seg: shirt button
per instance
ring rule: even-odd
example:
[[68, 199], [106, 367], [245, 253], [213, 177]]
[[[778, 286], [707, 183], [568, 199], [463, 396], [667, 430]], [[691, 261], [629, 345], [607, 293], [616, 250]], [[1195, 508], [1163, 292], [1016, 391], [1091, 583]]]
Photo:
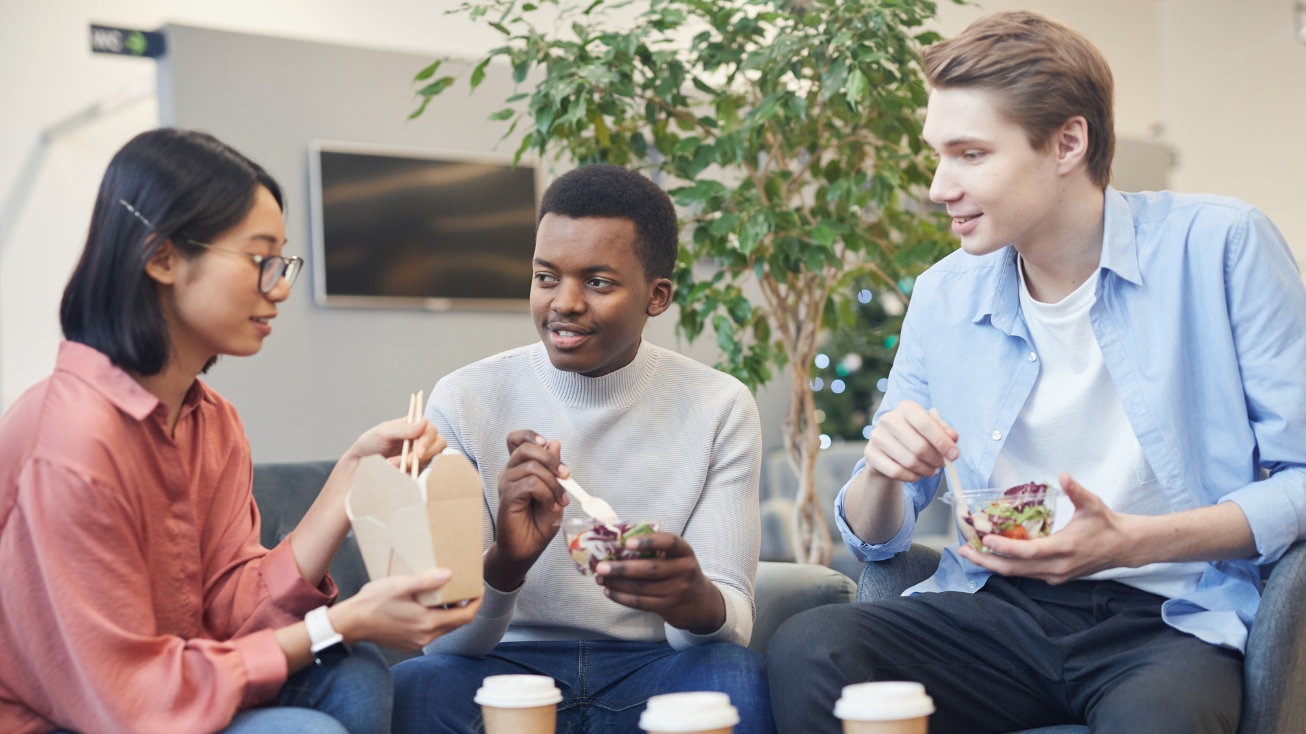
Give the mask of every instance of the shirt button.
[[1028, 355], [1028, 360], [1032, 362], [1036, 361], [1037, 357], [1036, 353], [1032, 352]]
[[971, 582], [967, 585], [970, 589], [974, 589], [976, 588], [976, 584], [975, 582]]
[[1001, 439], [1002, 435], [1000, 431], [994, 431], [991, 435], [992, 439], [996, 441]]

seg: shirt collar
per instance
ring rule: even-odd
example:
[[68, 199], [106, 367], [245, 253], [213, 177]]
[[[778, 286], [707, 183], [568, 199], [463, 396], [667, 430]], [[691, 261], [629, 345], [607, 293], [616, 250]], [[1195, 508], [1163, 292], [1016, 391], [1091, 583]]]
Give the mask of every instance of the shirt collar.
[[[139, 422], [144, 420], [160, 406], [161, 401], [142, 386], [126, 372], [113, 364], [106, 355], [87, 345], [67, 340], [60, 343], [55, 369], [77, 376], [99, 392], [116, 407]], [[188, 414], [202, 401], [215, 403], [214, 398], [200, 380], [196, 380], [184, 399], [182, 415]]]
[[[1104, 235], [1100, 266], [1137, 285], [1142, 285], [1132, 211], [1123, 195], [1109, 185], [1105, 190], [1104, 213]], [[1015, 316], [1019, 308], [1019, 274], [1016, 249], [1009, 246], [993, 256], [1001, 258], [999, 264], [991, 270], [989, 289], [994, 298], [982, 302], [973, 319], [977, 323], [988, 315], [994, 325], [1008, 334], [1012, 334], [1016, 321]]]
[[1143, 285], [1138, 258], [1135, 225], [1132, 211], [1127, 201], [1122, 194], [1112, 187], [1108, 186], [1105, 191], [1104, 222], [1104, 239], [1100, 265], [1126, 280], [1137, 285]]

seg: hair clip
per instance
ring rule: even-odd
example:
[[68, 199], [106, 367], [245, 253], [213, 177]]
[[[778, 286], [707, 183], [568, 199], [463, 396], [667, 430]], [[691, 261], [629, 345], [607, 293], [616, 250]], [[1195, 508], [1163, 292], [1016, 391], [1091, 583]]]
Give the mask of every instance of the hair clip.
[[126, 200], [120, 199], [119, 203], [127, 209], [131, 213], [148, 227], [154, 229], [153, 224], [130, 204]]

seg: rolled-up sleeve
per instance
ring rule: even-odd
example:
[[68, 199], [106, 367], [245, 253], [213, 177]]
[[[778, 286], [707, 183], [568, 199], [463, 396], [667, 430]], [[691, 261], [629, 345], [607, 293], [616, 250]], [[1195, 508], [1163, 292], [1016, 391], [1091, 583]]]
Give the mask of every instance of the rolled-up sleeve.
[[1306, 360], [1306, 287], [1285, 240], [1268, 218], [1253, 209], [1232, 232], [1226, 256], [1226, 297], [1246, 403], [1261, 467], [1270, 473], [1269, 479], [1251, 483], [1220, 498], [1235, 503], [1243, 510], [1254, 536], [1259, 563], [1275, 562], [1293, 543], [1306, 537], [1306, 374], [1301, 369]]
[[836, 524], [846, 545], [854, 557], [863, 563], [886, 560], [891, 557], [910, 548], [917, 516], [917, 511], [911, 497], [911, 485], [904, 485], [903, 494], [903, 523], [895, 536], [882, 544], [865, 543], [849, 526], [845, 516], [844, 501], [847, 491], [858, 474], [865, 469], [865, 458], [856, 464], [852, 477], [836, 496], [835, 503], [835, 516]]

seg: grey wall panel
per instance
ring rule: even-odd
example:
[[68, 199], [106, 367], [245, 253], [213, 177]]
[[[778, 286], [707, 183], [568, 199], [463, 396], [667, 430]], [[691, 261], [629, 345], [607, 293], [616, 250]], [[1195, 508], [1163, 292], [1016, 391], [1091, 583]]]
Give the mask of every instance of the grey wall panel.
[[[309, 257], [308, 145], [318, 139], [470, 152], [489, 152], [506, 127], [485, 120], [513, 92], [508, 68], [491, 65], [482, 88], [469, 98], [464, 80], [433, 103], [423, 117], [408, 124], [404, 119], [415, 105], [410, 78], [433, 57], [170, 25], [166, 27], [168, 54], [159, 65], [160, 118], [163, 124], [208, 131], [262, 164], [286, 188], [288, 252]], [[240, 412], [257, 461], [296, 461], [336, 457], [368, 426], [403, 413], [409, 392], [430, 388], [438, 378], [470, 362], [538, 339], [527, 313], [444, 312], [323, 308], [313, 305], [310, 266], [285, 304], [261, 353], [251, 358], [226, 358], [204, 379], [234, 404]], [[779, 427], [785, 411], [784, 379], [758, 394], [768, 448], [779, 445]], [[676, 349], [673, 311], [649, 323], [646, 339]], [[709, 334], [684, 352], [710, 364], [716, 348]], [[513, 152], [506, 141], [499, 152]]]

